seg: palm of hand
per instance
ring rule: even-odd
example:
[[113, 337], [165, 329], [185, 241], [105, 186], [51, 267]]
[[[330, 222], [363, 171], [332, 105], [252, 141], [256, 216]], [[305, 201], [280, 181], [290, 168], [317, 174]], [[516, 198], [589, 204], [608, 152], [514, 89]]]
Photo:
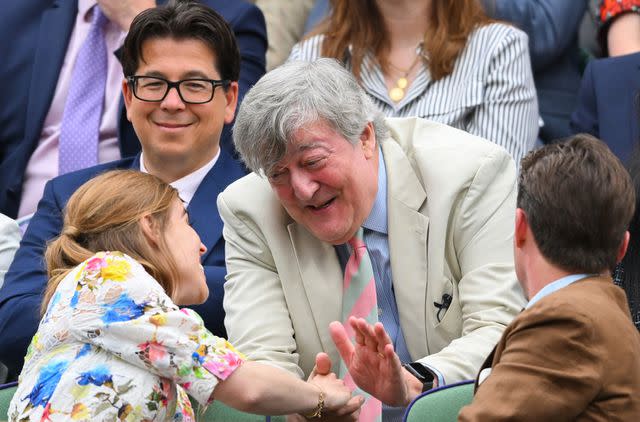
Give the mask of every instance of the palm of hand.
[[397, 356], [393, 353], [392, 358], [387, 357], [380, 353], [364, 345], [356, 344], [350, 362], [347, 364], [348, 370], [354, 381], [360, 388], [386, 404], [394, 406], [401, 406], [405, 404], [407, 392], [403, 371]]

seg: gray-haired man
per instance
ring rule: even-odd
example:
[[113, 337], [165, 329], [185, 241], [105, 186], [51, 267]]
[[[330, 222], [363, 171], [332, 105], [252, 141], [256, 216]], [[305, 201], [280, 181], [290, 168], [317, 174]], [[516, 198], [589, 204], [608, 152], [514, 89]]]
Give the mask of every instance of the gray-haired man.
[[[406, 401], [389, 405], [404, 406], [425, 387], [473, 378], [503, 330], [525, 303], [514, 273], [511, 244], [515, 202], [515, 164], [504, 150], [487, 141], [455, 129], [417, 118], [384, 120], [350, 73], [332, 60], [322, 59], [312, 63], [290, 62], [265, 75], [245, 97], [234, 127], [234, 144], [247, 165], [255, 172], [230, 185], [218, 198], [218, 206], [225, 225], [227, 276], [224, 303], [229, 339], [253, 360], [268, 361], [302, 377], [314, 370], [316, 352], [326, 351], [334, 363], [340, 358], [328, 330], [329, 322], [343, 319], [347, 299], [343, 300], [343, 277], [351, 251], [346, 244], [362, 226], [374, 276], [378, 315], [402, 360], [424, 374], [421, 380], [405, 371]], [[402, 410], [384, 409], [385, 421]], [[392, 386], [377, 385], [371, 390], [376, 393]]]

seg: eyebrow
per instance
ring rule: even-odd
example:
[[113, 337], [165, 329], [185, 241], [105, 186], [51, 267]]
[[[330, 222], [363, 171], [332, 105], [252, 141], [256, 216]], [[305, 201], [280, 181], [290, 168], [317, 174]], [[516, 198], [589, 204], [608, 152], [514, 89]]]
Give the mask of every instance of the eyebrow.
[[328, 150], [328, 148], [324, 145], [318, 142], [310, 142], [312, 143], [307, 143], [299, 145], [296, 146], [295, 151], [295, 152], [299, 152], [317, 148], [322, 148], [320, 149]]
[[[203, 72], [195, 70], [191, 70], [181, 75], [180, 79], [189, 79], [193, 78], [208, 79], [213, 79]], [[144, 73], [144, 76], [159, 77], [165, 79], [167, 79], [166, 75], [161, 72], [157, 71], [149, 71]]]

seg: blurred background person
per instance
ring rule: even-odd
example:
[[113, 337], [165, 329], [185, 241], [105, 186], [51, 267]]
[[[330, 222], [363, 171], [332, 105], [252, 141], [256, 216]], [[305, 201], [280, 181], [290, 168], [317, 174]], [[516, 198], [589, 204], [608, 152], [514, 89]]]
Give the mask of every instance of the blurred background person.
[[527, 34], [529, 38], [529, 48], [542, 125], [540, 129], [539, 138], [542, 143], [548, 143], [569, 136], [571, 132], [569, 125], [571, 114], [577, 105], [577, 96], [584, 64], [584, 57], [578, 45], [578, 35], [581, 22], [587, 8], [587, 0], [558, 1], [554, 0], [483, 0], [483, 4], [488, 15], [493, 18], [512, 23]]
[[249, 0], [260, 8], [264, 15], [266, 26], [268, 42], [268, 48], [266, 56], [266, 70], [270, 71], [284, 62], [290, 54], [292, 48], [303, 36], [308, 15], [314, 4], [314, 0], [297, 0], [293, 1], [279, 0]]
[[490, 140], [505, 148], [518, 163], [523, 155], [533, 147], [538, 134], [539, 116], [526, 35], [513, 26], [492, 22], [485, 14], [478, 0], [395, 0], [391, 1], [371, 0], [343, 1], [331, 0], [329, 16], [306, 39], [294, 47], [289, 59], [310, 61], [322, 56], [340, 59], [356, 77], [378, 107], [389, 117], [420, 117], [444, 123]]
[[640, 52], [640, 0], [599, 0], [599, 21], [598, 40], [602, 49], [601, 56], [617, 56]]
[[[587, 0], [564, 1], [546, 0], [481, 0], [487, 14], [492, 18], [512, 23], [528, 35], [533, 75], [538, 96], [539, 110], [542, 124], [538, 138], [542, 144], [570, 135], [569, 123], [571, 112], [575, 109], [582, 70], [584, 63], [584, 58], [578, 45], [578, 36], [580, 25], [586, 10]], [[329, 14], [329, 0], [317, 0], [306, 25], [309, 30]], [[595, 31], [590, 35], [595, 39]]]
[[636, 194], [636, 204], [634, 217], [632, 219], [629, 227], [630, 239], [627, 252], [621, 263], [617, 266], [613, 276], [614, 282], [625, 290], [629, 304], [632, 319], [635, 326], [640, 330], [640, 141], [631, 157], [628, 167], [634, 186]]

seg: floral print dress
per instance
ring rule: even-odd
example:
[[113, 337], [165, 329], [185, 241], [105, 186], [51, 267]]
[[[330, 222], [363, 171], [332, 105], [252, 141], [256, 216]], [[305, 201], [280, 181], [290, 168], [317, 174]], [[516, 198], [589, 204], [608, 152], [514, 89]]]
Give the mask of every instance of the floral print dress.
[[207, 330], [198, 314], [188, 308], [181, 309], [172, 302], [158, 282], [135, 260], [119, 252], [100, 252], [71, 271], [60, 283], [29, 347], [17, 389], [8, 412], [11, 421], [29, 420], [42, 421], [80, 420], [137, 421], [190, 421], [195, 419], [188, 394], [203, 405], [209, 404], [218, 381], [226, 379], [243, 361], [244, 357], [225, 340], [214, 336]]

